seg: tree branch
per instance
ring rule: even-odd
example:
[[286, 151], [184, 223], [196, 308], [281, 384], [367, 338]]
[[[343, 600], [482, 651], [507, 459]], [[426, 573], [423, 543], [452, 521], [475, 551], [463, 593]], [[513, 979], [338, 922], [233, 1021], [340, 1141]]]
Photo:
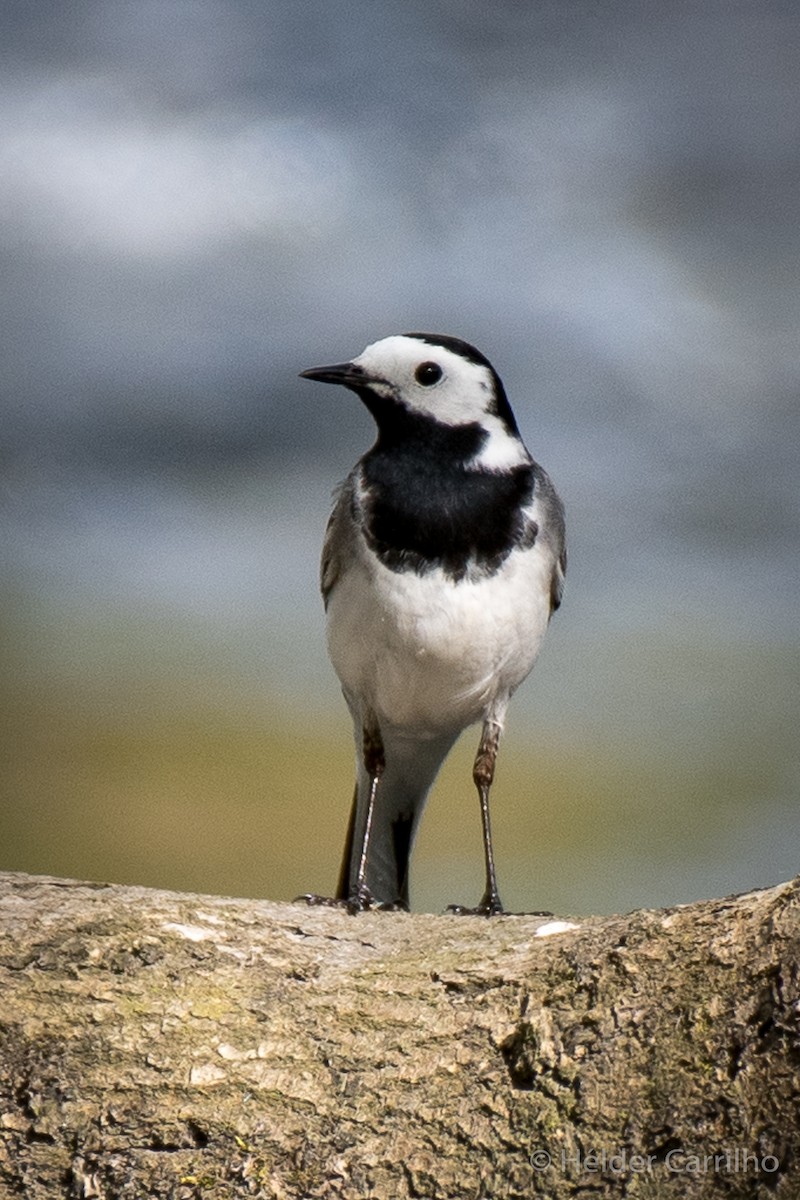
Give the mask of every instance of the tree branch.
[[482, 918], [337, 911], [6, 874], [0, 876], [0, 1195], [41, 1198], [346, 1197], [642, 1197], [792, 1197], [800, 1196], [800, 989], [798, 984], [800, 881], [737, 897], [672, 909], [557, 923], [533, 916]]

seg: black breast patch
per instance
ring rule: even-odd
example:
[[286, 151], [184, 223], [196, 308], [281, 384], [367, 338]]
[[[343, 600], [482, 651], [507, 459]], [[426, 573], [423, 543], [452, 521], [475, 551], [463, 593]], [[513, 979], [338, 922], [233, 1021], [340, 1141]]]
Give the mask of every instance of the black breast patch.
[[364, 531], [368, 544], [385, 566], [398, 572], [410, 570], [422, 575], [438, 567], [456, 582], [475, 569], [489, 575], [497, 570], [515, 546], [533, 546], [538, 530], [533, 522], [525, 521], [521, 510], [532, 500], [535, 478], [535, 467], [529, 463], [501, 473], [467, 468], [466, 464], [479, 450], [487, 434], [478, 424], [449, 428], [434, 422], [426, 426], [424, 438], [382, 446], [381, 439], [362, 461]]

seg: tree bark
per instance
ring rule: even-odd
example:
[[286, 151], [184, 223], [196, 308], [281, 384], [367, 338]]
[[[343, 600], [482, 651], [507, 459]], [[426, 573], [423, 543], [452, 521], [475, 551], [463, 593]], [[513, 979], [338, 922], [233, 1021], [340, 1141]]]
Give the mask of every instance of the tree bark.
[[558, 922], [531, 915], [482, 918], [341, 911], [5, 874], [0, 876], [0, 1196], [30, 1198], [164, 1198], [437, 1197], [751, 1198], [800, 1196], [799, 881], [745, 895], [672, 909]]

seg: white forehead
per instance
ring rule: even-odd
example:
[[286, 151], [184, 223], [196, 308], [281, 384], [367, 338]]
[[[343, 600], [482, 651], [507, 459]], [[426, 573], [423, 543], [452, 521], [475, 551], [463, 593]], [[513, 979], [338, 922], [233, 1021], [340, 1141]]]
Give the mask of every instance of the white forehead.
[[[473, 362], [446, 348], [396, 334], [371, 344], [354, 360], [374, 381], [370, 386], [380, 394], [391, 395], [413, 410], [429, 414], [448, 424], [464, 424], [482, 420], [493, 405], [494, 382], [490, 370], [481, 364]], [[442, 368], [442, 377], [437, 383], [426, 387], [415, 379], [415, 372], [421, 363], [434, 362]]]

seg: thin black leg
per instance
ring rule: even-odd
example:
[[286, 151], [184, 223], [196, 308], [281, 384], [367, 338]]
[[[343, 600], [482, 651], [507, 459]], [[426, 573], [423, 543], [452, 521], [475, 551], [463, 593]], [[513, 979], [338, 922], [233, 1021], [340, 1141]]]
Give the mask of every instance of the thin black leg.
[[369, 847], [379, 783], [385, 768], [385, 754], [380, 731], [376, 722], [374, 720], [363, 723], [363, 761], [369, 780], [369, 792], [359, 854], [355, 885], [348, 897], [347, 908], [353, 913], [368, 909], [372, 902], [372, 897], [366, 882]]
[[487, 720], [483, 726], [482, 735], [473, 769], [473, 778], [478, 791], [481, 813], [485, 866], [485, 891], [479, 904], [474, 908], [457, 905], [450, 905], [447, 911], [462, 915], [472, 915], [495, 916], [504, 912], [497, 885], [492, 839], [489, 805], [490, 788], [493, 781], [501, 728], [495, 721]]

